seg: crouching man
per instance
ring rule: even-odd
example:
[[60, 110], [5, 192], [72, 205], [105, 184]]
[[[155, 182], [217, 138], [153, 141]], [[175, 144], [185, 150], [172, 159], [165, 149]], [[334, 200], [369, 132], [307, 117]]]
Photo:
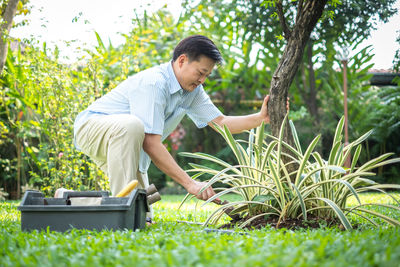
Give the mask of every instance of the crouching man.
[[188, 115], [198, 128], [204, 127], [213, 123], [227, 126], [231, 132], [236, 133], [259, 126], [262, 122], [269, 123], [269, 117], [267, 111], [268, 95], [264, 100], [260, 112], [245, 116], [225, 116], [216, 107], [205, 92], [202, 85], [217, 64], [222, 63], [222, 57], [216, 45], [207, 37], [200, 35], [194, 35], [182, 40], [173, 51], [173, 56], [171, 61], [140, 72], [130, 77], [108, 93], [97, 100], [77, 116], [74, 126], [74, 134], [76, 147], [91, 158], [105, 173], [109, 179], [111, 192], [114, 196], [131, 181], [137, 178], [140, 188], [146, 188], [150, 184], [146, 173], [151, 161], [162, 171], [199, 199], [206, 200], [215, 195], [214, 188], [210, 187], [199, 193], [206, 183], [193, 180], [188, 175], [176, 162], [162, 143], [175, 128], [185, 115]]

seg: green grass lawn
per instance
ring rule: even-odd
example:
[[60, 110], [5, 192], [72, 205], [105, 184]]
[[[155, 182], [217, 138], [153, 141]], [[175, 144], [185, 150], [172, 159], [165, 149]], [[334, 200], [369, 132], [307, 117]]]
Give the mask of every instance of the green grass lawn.
[[[334, 228], [307, 230], [266, 229], [251, 231], [235, 230], [246, 234], [223, 234], [215, 232], [205, 232], [201, 226], [177, 223], [176, 220], [195, 221], [204, 221], [216, 206], [210, 205], [202, 208], [193, 201], [186, 204], [178, 211], [178, 207], [183, 196], [163, 196], [163, 200], [155, 204], [155, 208], [157, 224], [140, 231], [100, 231], [72, 230], [66, 233], [48, 232], [20, 232], [20, 215], [17, 209], [19, 202], [0, 202], [1, 233], [0, 244], [0, 266], [144, 266], [299, 266], [400, 266], [400, 228], [383, 226], [379, 228], [364, 227], [360, 230], [344, 231]], [[362, 194], [362, 198], [366, 201], [385, 203], [392, 203], [392, 200], [379, 194]], [[400, 214], [392, 214], [396, 219], [400, 219]], [[398, 192], [395, 197], [400, 198]]]

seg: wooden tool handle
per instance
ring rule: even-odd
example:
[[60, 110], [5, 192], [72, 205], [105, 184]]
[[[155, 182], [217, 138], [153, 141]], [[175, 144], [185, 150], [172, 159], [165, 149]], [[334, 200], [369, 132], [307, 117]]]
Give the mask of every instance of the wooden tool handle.
[[133, 189], [135, 189], [138, 184], [138, 180], [134, 180], [132, 181], [117, 194], [116, 197], [124, 197], [128, 195]]
[[149, 206], [150, 205], [151, 205], [156, 202], [162, 199], [161, 198], [161, 197], [159, 193], [157, 192], [153, 194], [148, 196], [147, 198]]
[[151, 184], [146, 190], [146, 195], [148, 196], [153, 194], [157, 192], [157, 189], [154, 184]]

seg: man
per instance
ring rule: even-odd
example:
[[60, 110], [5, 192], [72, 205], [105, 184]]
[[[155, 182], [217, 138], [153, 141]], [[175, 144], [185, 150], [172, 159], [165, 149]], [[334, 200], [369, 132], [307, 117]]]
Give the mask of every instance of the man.
[[222, 57], [219, 50], [211, 40], [201, 35], [194, 35], [182, 40], [174, 49], [172, 61], [140, 72], [130, 77], [104, 96], [97, 100], [77, 116], [74, 126], [75, 145], [90, 157], [105, 172], [109, 179], [111, 191], [114, 196], [133, 179], [137, 179], [141, 188], [146, 188], [148, 184], [147, 171], [151, 160], [162, 171], [182, 186], [191, 194], [202, 200], [206, 200], [216, 194], [210, 186], [200, 194], [205, 183], [192, 180], [185, 171], [178, 165], [162, 143], [175, 128], [184, 116], [188, 115], [199, 128], [209, 125], [213, 127], [212, 123], [227, 126], [231, 132], [236, 133], [259, 126], [263, 121], [269, 123], [267, 108], [268, 96], [265, 98], [260, 112], [245, 116], [225, 116], [217, 109], [205, 92], [202, 85], [217, 64], [222, 63]]

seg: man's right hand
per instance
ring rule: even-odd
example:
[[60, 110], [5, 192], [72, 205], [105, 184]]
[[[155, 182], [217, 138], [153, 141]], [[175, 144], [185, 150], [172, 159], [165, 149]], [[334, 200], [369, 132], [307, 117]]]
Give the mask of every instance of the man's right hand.
[[150, 156], [154, 164], [162, 171], [169, 176], [175, 181], [180, 184], [191, 194], [195, 195], [199, 199], [203, 200], [207, 200], [211, 197], [215, 195], [215, 193], [212, 187], [208, 187], [208, 188], [199, 194], [200, 190], [207, 184], [205, 182], [201, 182], [193, 180], [183, 169], [181, 169], [162, 143], [160, 135], [152, 134], [146, 134], [143, 143], [143, 148], [146, 153]]
[[[190, 185], [186, 187], [187, 192], [194, 195], [199, 199], [205, 201], [212, 197], [216, 194], [211, 186], [210, 186], [200, 193], [200, 190], [208, 183], [204, 182], [201, 182], [193, 180], [192, 179], [192, 183], [190, 183]], [[219, 197], [215, 200], [220, 201]]]

